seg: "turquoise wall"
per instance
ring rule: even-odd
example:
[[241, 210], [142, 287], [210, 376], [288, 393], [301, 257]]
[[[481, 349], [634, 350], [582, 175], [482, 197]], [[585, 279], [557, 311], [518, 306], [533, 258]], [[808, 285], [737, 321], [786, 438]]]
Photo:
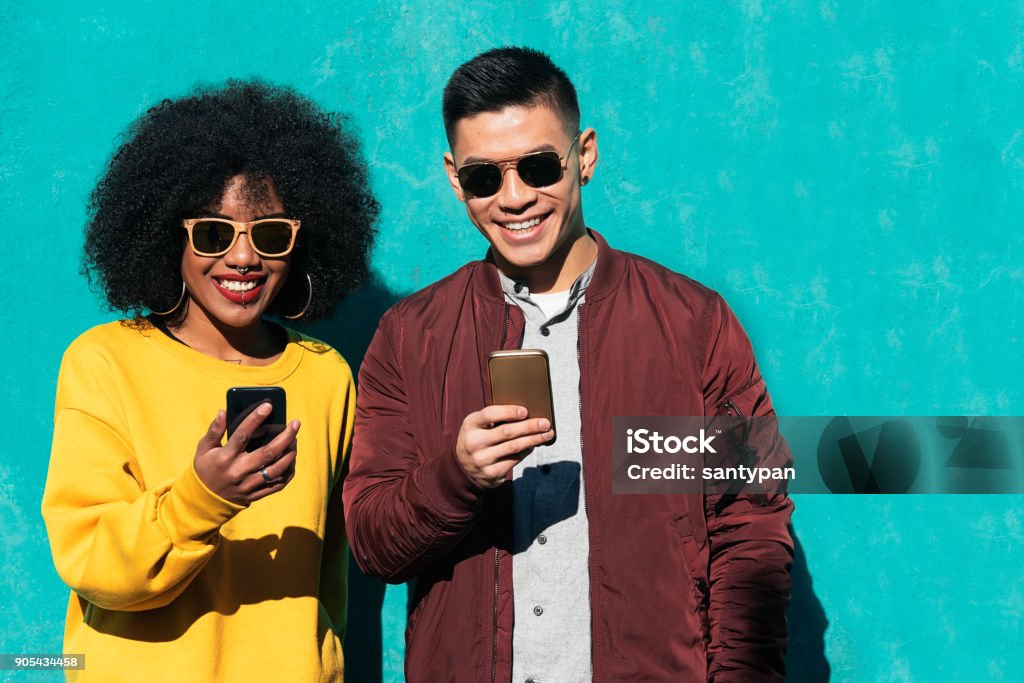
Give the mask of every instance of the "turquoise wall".
[[[85, 198], [125, 125], [160, 99], [185, 92], [193, 82], [252, 75], [295, 86], [327, 107], [351, 111], [372, 165], [372, 183], [384, 207], [374, 265], [377, 280], [318, 332], [358, 361], [382, 307], [482, 254], [484, 244], [451, 196], [442, 173], [441, 88], [456, 65], [490, 46], [520, 42], [548, 51], [576, 82], [586, 123], [598, 129], [601, 159], [595, 179], [584, 191], [587, 220], [619, 247], [652, 257], [719, 290], [735, 308], [753, 341], [779, 410], [785, 414], [1024, 414], [1022, 319], [1024, 304], [1024, 3], [1016, 1], [902, 3], [882, 0], [741, 1], [653, 5], [631, 1], [482, 3], [442, 0], [395, 3], [203, 3], [185, 0], [174, 3], [108, 3], [104, 9], [76, 9], [64, 3], [5, 3], [0, 15], [0, 209], [8, 249], [0, 299], [2, 401], [7, 427], [0, 432], [0, 653], [59, 652], [66, 592], [53, 570], [38, 507], [47, 464], [56, 373], [64, 346], [85, 328], [111, 318], [78, 272]], [[1017, 496], [799, 497], [793, 525], [800, 543], [791, 623], [793, 680], [876, 681], [1024, 680], [1020, 632], [1024, 618], [1024, 502]], [[346, 644], [353, 680], [400, 680], [405, 593], [355, 576], [353, 634]]]

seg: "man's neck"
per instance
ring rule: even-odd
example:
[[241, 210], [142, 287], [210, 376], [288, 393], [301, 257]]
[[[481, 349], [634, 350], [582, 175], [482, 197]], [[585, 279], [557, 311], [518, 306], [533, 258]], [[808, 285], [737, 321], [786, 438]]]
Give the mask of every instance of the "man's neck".
[[508, 278], [524, 281], [530, 292], [540, 294], [560, 292], [570, 289], [578, 277], [590, 267], [597, 255], [598, 250], [596, 241], [585, 230], [582, 234], [567, 242], [560, 251], [555, 253], [543, 264], [536, 267], [519, 269], [503, 262], [495, 255], [498, 267]]

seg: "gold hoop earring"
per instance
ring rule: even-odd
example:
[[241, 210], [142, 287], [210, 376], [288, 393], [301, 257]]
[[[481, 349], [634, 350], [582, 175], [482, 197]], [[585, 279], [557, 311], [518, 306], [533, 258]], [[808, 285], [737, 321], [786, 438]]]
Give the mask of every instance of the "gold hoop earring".
[[181, 294], [176, 304], [170, 309], [166, 311], [157, 311], [151, 309], [151, 313], [158, 316], [166, 316], [176, 311], [182, 304], [185, 300], [187, 292], [184, 281], [183, 280]]
[[306, 275], [308, 286], [308, 295], [307, 300], [300, 312], [294, 315], [286, 315], [282, 314], [282, 317], [289, 320], [295, 320], [303, 317], [306, 313], [311, 303], [313, 294], [313, 288], [310, 276], [307, 271]]

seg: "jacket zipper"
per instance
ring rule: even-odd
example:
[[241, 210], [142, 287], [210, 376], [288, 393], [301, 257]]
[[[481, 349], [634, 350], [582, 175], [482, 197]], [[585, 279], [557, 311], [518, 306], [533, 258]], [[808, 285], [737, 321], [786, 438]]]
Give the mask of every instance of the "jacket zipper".
[[497, 546], [494, 550], [494, 574], [493, 572], [494, 584], [492, 621], [493, 631], [492, 652], [491, 683], [495, 683], [496, 679], [497, 653], [498, 651], [498, 636], [497, 632], [498, 624], [498, 608], [499, 586], [499, 556]]
[[590, 676], [593, 680], [595, 670], [594, 661], [594, 618], [591, 592], [594, 578], [590, 575], [590, 554], [592, 550], [592, 526], [588, 510], [588, 497], [586, 493], [585, 480], [585, 467], [584, 442], [585, 422], [583, 418], [583, 372], [581, 348], [581, 327], [584, 304], [582, 302], [577, 309], [577, 364], [580, 369], [579, 403], [580, 421], [580, 441], [581, 467], [580, 472], [584, 514], [587, 520], [588, 528], [588, 588], [587, 599], [590, 616], [591, 668]]
[[510, 323], [510, 304], [506, 301], [504, 304], [504, 319], [501, 340], [499, 346], [499, 348], [503, 349], [506, 342]]
[[[721, 407], [727, 411], [731, 409], [736, 416], [742, 418], [743, 416], [742, 412], [740, 411], [734, 403], [730, 397], [724, 401]], [[726, 414], [729, 415], [728, 411]]]
[[[498, 652], [498, 606], [500, 586], [499, 581], [499, 552], [496, 546], [494, 550], [493, 593], [492, 616], [492, 652], [491, 683], [495, 683], [496, 679], [497, 656]], [[507, 300], [504, 304], [504, 318], [502, 334], [498, 349], [503, 349], [507, 339], [510, 320], [510, 306]]]
[[[725, 412], [725, 416], [736, 416], [742, 420], [746, 419], [743, 414], [730, 397], [721, 403], [721, 407]], [[723, 498], [716, 505], [716, 513], [720, 513], [722, 508], [720, 507], [727, 500]], [[763, 496], [758, 500], [758, 504], [763, 507], [767, 504], [767, 500]], [[755, 483], [754, 488], [755, 494], [761, 495], [760, 485]], [[747, 439], [744, 436], [744, 441]]]

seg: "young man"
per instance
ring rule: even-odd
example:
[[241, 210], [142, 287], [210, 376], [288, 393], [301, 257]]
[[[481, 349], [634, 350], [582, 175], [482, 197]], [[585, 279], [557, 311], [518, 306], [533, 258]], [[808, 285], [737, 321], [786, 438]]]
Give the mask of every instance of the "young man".
[[[787, 527], [793, 504], [784, 496], [612, 495], [611, 420], [616, 415], [773, 415], [773, 409], [744, 331], [718, 294], [646, 259], [614, 250], [584, 223], [580, 188], [591, 180], [599, 156], [594, 129], [581, 130], [576, 92], [564, 73], [539, 51], [506, 47], [481, 54], [456, 70], [445, 89], [443, 111], [450, 150], [444, 160], [449, 182], [472, 222], [491, 245], [487, 256], [402, 301], [385, 314], [362, 365], [353, 448], [344, 494], [348, 531], [356, 560], [367, 573], [395, 583], [417, 578], [408, 625], [406, 671], [408, 681], [782, 681], [792, 542]], [[555, 426], [517, 406], [490, 405], [486, 363], [490, 351], [519, 348], [543, 348], [550, 357]], [[788, 459], [784, 442], [776, 440], [763, 457]]]

